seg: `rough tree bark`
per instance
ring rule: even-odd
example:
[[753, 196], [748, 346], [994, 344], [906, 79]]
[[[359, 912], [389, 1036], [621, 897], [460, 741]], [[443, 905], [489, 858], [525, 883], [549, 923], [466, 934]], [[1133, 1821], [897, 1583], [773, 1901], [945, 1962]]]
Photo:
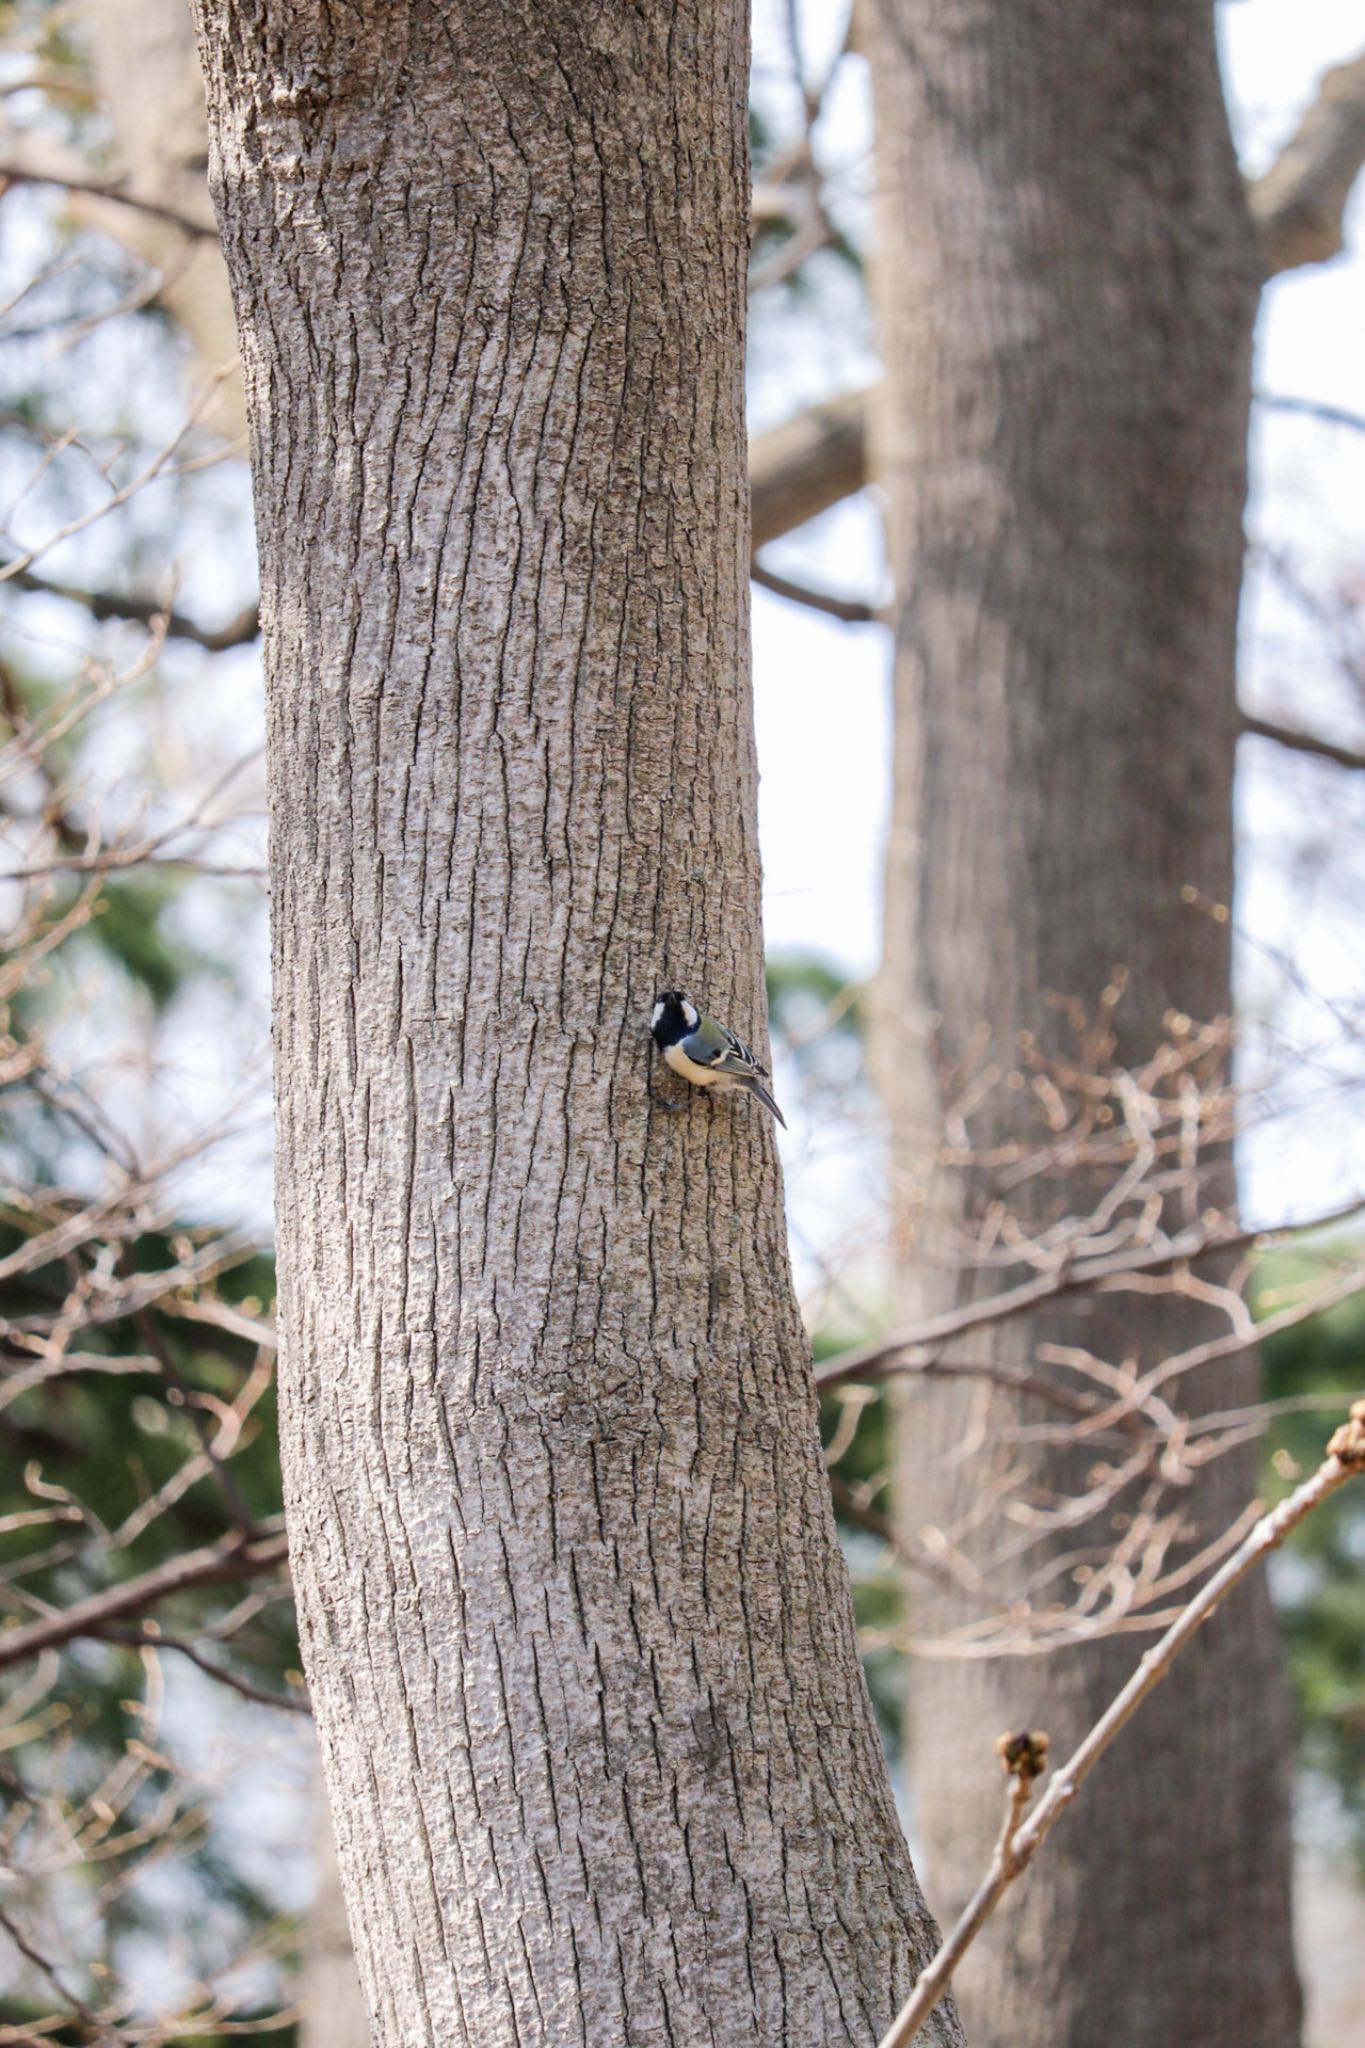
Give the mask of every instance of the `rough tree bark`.
[[934, 1939], [899, 1832], [864, 1688], [815, 1430], [807, 1350], [789, 1281], [772, 1125], [741, 1102], [663, 1101], [644, 1029], [657, 985], [685, 980], [746, 1028], [762, 1025], [762, 966], [748, 650], [742, 365], [746, 194], [745, 22], [736, 0], [606, 9], [572, 0], [426, 0], [334, 10], [291, 0], [200, 0], [215, 189], [237, 307], [251, 427], [269, 690], [284, 1459], [294, 1578], [359, 1967], [380, 2044], [868, 2043]]
[[[1185, 0], [869, 0], [864, 35], [874, 74], [885, 374], [874, 421], [897, 586], [895, 791], [889, 852], [881, 1057], [896, 1167], [908, 1185], [922, 1175], [942, 1109], [927, 1020], [941, 1018], [941, 1053], [961, 1061], [982, 1025], [1006, 1069], [1023, 1030], [1058, 1049], [1072, 1043], [1046, 992], [1080, 997], [1092, 1013], [1118, 965], [1130, 978], [1116, 1017], [1118, 1062], [1148, 1058], [1171, 1011], [1210, 1020], [1230, 1008], [1228, 929], [1182, 904], [1182, 884], [1231, 900], [1235, 645], [1256, 254], [1222, 104], [1209, 4]], [[1207, 1633], [1145, 1712], [1141, 1763], [1104, 1772], [961, 1975], [963, 2021], [975, 2046], [1284, 2048], [1298, 2037], [1298, 2000], [1290, 1942], [1287, 1718], [1266, 1591], [1258, 1582]], [[916, 1815], [943, 1910], [957, 1912], [981, 1872], [999, 1817], [992, 1740], [1004, 1728], [1041, 1724], [1065, 1754], [1125, 1676], [1142, 1647], [1130, 1636], [1036, 1660], [916, 1664], [909, 1708]], [[1017, 1364], [1048, 1339], [1151, 1360], [1193, 1337], [1198, 1310], [1156, 1301], [1019, 1320], [980, 1338], [976, 1356]], [[934, 1392], [907, 1405], [902, 1508], [913, 1525], [957, 1526], [983, 1468], [958, 1456], [968, 1400]], [[1189, 1515], [1206, 1539], [1232, 1520], [1256, 1490], [1250, 1453], [1223, 1458], [1191, 1493]], [[1251, 1384], [1245, 1361], [1206, 1371], [1186, 1393], [1191, 1407], [1238, 1406]], [[972, 1119], [983, 1145], [1019, 1135], [1024, 1094], [997, 1087]], [[1031, 1499], [1076, 1488], [1076, 1453], [1036, 1451]], [[992, 1194], [987, 1176], [934, 1186], [930, 1206], [958, 1215]], [[1059, 1212], [1092, 1207], [1097, 1189], [1077, 1175], [1040, 1195]], [[926, 1633], [975, 1613], [940, 1595], [916, 1611]], [[923, 1271], [906, 1280], [908, 1313], [943, 1305]], [[1021, 1410], [993, 1396], [991, 1424], [1006, 1445]]]

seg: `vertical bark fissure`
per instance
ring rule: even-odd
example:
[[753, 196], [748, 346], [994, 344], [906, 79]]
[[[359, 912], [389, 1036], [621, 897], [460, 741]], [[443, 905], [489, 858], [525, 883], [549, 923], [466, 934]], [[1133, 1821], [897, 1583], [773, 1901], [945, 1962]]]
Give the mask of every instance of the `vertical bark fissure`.
[[253, 446], [269, 691], [284, 1455], [294, 1581], [362, 1978], [380, 2043], [869, 2043], [934, 1940], [898, 1828], [864, 1688], [816, 1435], [807, 1349], [790, 1284], [771, 1126], [744, 1101], [663, 1103], [644, 1028], [657, 986], [682, 980], [747, 1029], [763, 1015], [755, 774], [748, 666], [742, 355], [747, 196], [744, 16], [734, 0], [635, 8], [429, 0], [370, 10], [202, 0], [215, 184], [241, 331]]
[[[1231, 901], [1235, 644], [1255, 259], [1220, 92], [1210, 7], [1189, 1], [872, 0], [865, 31], [876, 91], [881, 309], [886, 373], [873, 416], [898, 597], [895, 667], [896, 752], [880, 1047], [897, 1185], [922, 1187], [942, 1117], [940, 1058], [962, 1062], [981, 1028], [1006, 1072], [1022, 1031], [1053, 1051], [1072, 1048], [1050, 993], [1079, 998], [1092, 1017], [1117, 967], [1127, 971], [1114, 1057], [1131, 1065], [1155, 1052], [1169, 1011], [1209, 1021], [1230, 1008], [1227, 928], [1190, 910], [1181, 887]], [[1107, 1768], [968, 1962], [960, 1980], [966, 2031], [979, 2048], [1122, 2040], [1125, 2048], [1276, 2048], [1297, 2038], [1298, 2006], [1289, 1934], [1287, 1720], [1265, 1587], [1257, 1582], [1211, 1628], [1144, 1712], [1142, 1769]], [[959, 1910], [984, 1866], [999, 1817], [990, 1745], [1005, 1727], [1044, 1726], [1067, 1752], [1129, 1671], [1141, 1645], [1125, 1637], [1044, 1659], [916, 1665], [909, 1708], [916, 1815], [943, 1910]], [[1109, 1299], [1007, 1324], [954, 1352], [1019, 1365], [1048, 1340], [1151, 1362], [1208, 1331], [1193, 1303]], [[905, 1402], [900, 1476], [910, 1525], [958, 1528], [980, 1494], [986, 1460], [959, 1456], [971, 1397], [935, 1386]], [[939, 1253], [997, 1192], [984, 1172], [933, 1180], [905, 1279], [908, 1313], [944, 1306]], [[1251, 1452], [1224, 1456], [1186, 1496], [1191, 1530], [1206, 1541], [1234, 1519], [1256, 1488]], [[972, 1116], [972, 1135], [984, 1148], [1020, 1136], [1026, 1091], [999, 1086]], [[1253, 1369], [1241, 1360], [1205, 1370], [1182, 1393], [1192, 1410], [1241, 1404]], [[1059, 1174], [1010, 1206], [1085, 1213], [1099, 1192], [1090, 1179]], [[1061, 1448], [1031, 1461], [1032, 1499], [1074, 1490], [1085, 1461]], [[992, 1442], [1042, 1417], [993, 1390]], [[969, 1618], [950, 1596], [929, 1595], [915, 1617], [927, 1633]], [[1070, 1542], [1112, 1543], [1109, 1523]], [[1004, 1548], [992, 1527], [973, 1554]]]

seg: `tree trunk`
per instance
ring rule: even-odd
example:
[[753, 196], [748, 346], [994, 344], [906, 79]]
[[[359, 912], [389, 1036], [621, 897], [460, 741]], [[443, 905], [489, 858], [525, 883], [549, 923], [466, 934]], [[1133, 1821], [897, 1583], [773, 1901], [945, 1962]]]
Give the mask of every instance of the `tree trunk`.
[[[1011, 1069], [1020, 1032], [1057, 1051], [1070, 1036], [1048, 992], [1081, 998], [1092, 1020], [1119, 967], [1129, 979], [1113, 1020], [1119, 1066], [1151, 1056], [1170, 1012], [1211, 1020], [1230, 1007], [1228, 926], [1190, 909], [1183, 886], [1231, 901], [1235, 650], [1255, 256], [1219, 87], [1210, 6], [1168, 0], [871, 0], [865, 26], [877, 121], [881, 314], [886, 368], [874, 425], [897, 587], [895, 759], [880, 1052], [898, 1182], [923, 1182], [942, 1124], [941, 1075], [982, 1050]], [[1200, 1639], [1129, 1738], [1141, 1758], [1115, 1756], [981, 1943], [960, 1978], [963, 2018], [974, 2046], [1284, 2048], [1299, 2034], [1290, 1934], [1287, 1717], [1265, 1584], [1258, 1582]], [[1041, 1724], [1065, 1754], [1134, 1665], [1142, 1638], [1114, 1637], [1047, 1658], [917, 1663], [910, 1699], [913, 1791], [927, 1864], [946, 1911], [957, 1911], [984, 1866], [1002, 1802], [991, 1744], [1003, 1728]], [[998, 1327], [953, 1357], [1019, 1365], [1048, 1340], [1150, 1363], [1211, 1327], [1197, 1304], [1123, 1296]], [[983, 1461], [958, 1456], [972, 1395], [943, 1392], [905, 1404], [901, 1474], [907, 1525], [956, 1528], [980, 1494]], [[1040, 1413], [993, 1394], [987, 1445], [1028, 1463], [1032, 1499], [1076, 1490], [1076, 1451], [1017, 1448], [1010, 1433]], [[1249, 1451], [1215, 1463], [1185, 1501], [1196, 1543], [1230, 1523], [1256, 1490]], [[968, 1222], [998, 1191], [984, 1172], [934, 1180], [926, 1211]], [[1235, 1407], [1252, 1392], [1250, 1364], [1210, 1367], [1179, 1398], [1194, 1410]], [[987, 1093], [970, 1126], [984, 1147], [1020, 1137], [1027, 1089]], [[1075, 1172], [1035, 1192], [1033, 1217], [1091, 1208], [1096, 1186]], [[921, 1633], [958, 1625], [979, 1611], [941, 1594], [916, 1607]], [[911, 1311], [939, 1307], [954, 1282], [920, 1269], [905, 1278]], [[1109, 1521], [1056, 1543], [1111, 1545]]]
[[305, 1950], [297, 1999], [299, 2048], [371, 2048], [368, 2016], [358, 1977], [337, 1861], [331, 1816], [324, 1798], [315, 1829], [318, 1876], [317, 1891], [305, 1924]]
[[898, 1829], [862, 1679], [814, 1422], [808, 1354], [788, 1274], [772, 1123], [748, 1103], [664, 1089], [646, 1032], [656, 988], [682, 981], [744, 1030], [762, 1026], [762, 961], [748, 648], [742, 361], [746, 192], [745, 26], [736, 0], [606, 10], [574, 0], [426, 0], [328, 10], [283, 0], [201, 0], [215, 186], [241, 333], [253, 450], [269, 690], [284, 1460], [294, 1579], [360, 1971], [378, 2044], [868, 2044], [935, 1940]]

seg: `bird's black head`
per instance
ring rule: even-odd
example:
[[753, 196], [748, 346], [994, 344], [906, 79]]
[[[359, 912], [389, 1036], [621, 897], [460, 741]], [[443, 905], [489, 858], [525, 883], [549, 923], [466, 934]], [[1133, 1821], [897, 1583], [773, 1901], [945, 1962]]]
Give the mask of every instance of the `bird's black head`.
[[657, 997], [652, 1011], [651, 1030], [656, 1043], [662, 1048], [676, 1044], [697, 1027], [699, 1012], [689, 996], [680, 991], [670, 990], [662, 993]]

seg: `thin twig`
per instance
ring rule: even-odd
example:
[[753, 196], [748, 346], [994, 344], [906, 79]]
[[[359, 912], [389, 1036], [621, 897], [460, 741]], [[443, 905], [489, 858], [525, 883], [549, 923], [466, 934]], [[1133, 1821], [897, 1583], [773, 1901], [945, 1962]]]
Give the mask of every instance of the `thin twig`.
[[[0, 583], [14, 580], [65, 540], [71, 539], [125, 504], [157, 480], [183, 475], [222, 462], [226, 451], [216, 450], [199, 459], [189, 455], [177, 462], [175, 458], [199, 422], [211, 410], [224, 383], [236, 367], [235, 362], [221, 366], [213, 372], [176, 433], [141, 470], [124, 485], [111, 489], [111, 495], [102, 503], [77, 515], [0, 569]], [[55, 456], [64, 444], [58, 443], [51, 454]]]
[[50, 1982], [91, 2036], [98, 2041], [105, 2041], [116, 2037], [89, 2005], [64, 1984], [56, 1966], [30, 1942], [4, 1908], [0, 1906], [0, 1924], [22, 1956]]
[[1365, 1471], [1365, 1399], [1353, 1403], [1350, 1420], [1333, 1435], [1320, 1468], [1282, 1503], [1258, 1520], [1249, 1535], [1140, 1661], [1134, 1673], [1057, 1774], [1028, 1822], [1018, 1826], [1019, 1784], [1011, 1794], [1011, 1809], [986, 1876], [879, 2044], [881, 2048], [907, 2048], [944, 1993], [958, 1965], [1010, 1884], [1019, 1876], [1077, 1794], [1087, 1776], [1148, 1695], [1168, 1673], [1177, 1654], [1249, 1572], [1340, 1486]]
[[816, 1368], [815, 1381], [821, 1392], [848, 1381], [883, 1379], [902, 1369], [903, 1355], [981, 1326], [1011, 1319], [1047, 1302], [1090, 1289], [1105, 1288], [1137, 1274], [1148, 1273], [1223, 1252], [1266, 1243], [1278, 1237], [1330, 1227], [1358, 1215], [1365, 1204], [1359, 1197], [1343, 1206], [1297, 1224], [1249, 1229], [1230, 1218], [1215, 1219], [1148, 1244], [1097, 1258], [1059, 1260], [1053, 1269], [979, 1301], [965, 1304], [902, 1329], [876, 1343], [846, 1352]]
[[[188, 1253], [172, 1267], [131, 1275], [124, 1279], [101, 1281], [81, 1308], [81, 1322], [86, 1328], [131, 1316], [143, 1305], [154, 1304], [171, 1314], [188, 1315], [187, 1302], [179, 1297], [176, 1290], [201, 1286], [257, 1254], [260, 1241], [246, 1236], [224, 1236]], [[67, 1309], [56, 1312], [34, 1313], [10, 1320], [0, 1318], [0, 1339], [51, 1334], [66, 1321]], [[220, 1320], [206, 1315], [202, 1320]]]
[[197, 239], [210, 239], [216, 237], [216, 229], [173, 207], [135, 195], [125, 188], [121, 179], [85, 177], [30, 166], [11, 158], [0, 162], [0, 184], [48, 185], [118, 203], [175, 226], [187, 235]]
[[1321, 737], [1248, 714], [1243, 712], [1240, 719], [1241, 730], [1245, 734], [1266, 739], [1286, 749], [1325, 759], [1348, 770], [1365, 771], [1365, 752], [1343, 746]]
[[847, 1484], [831, 1471], [830, 1478], [831, 1494], [838, 1516], [878, 1538], [906, 1568], [918, 1572], [951, 1590], [983, 1604], [1002, 1618], [1009, 1613], [1012, 1605], [971, 1580], [966, 1569], [955, 1569], [946, 1557], [936, 1556], [925, 1547], [916, 1548], [902, 1537], [890, 1519], [859, 1499]]
[[1259, 391], [1254, 394], [1255, 402], [1268, 409], [1304, 416], [1329, 425], [1340, 426], [1365, 435], [1365, 415], [1336, 405], [1292, 395]]
[[248, 606], [221, 628], [205, 628], [168, 605], [154, 599], [48, 581], [31, 570], [24, 570], [10, 579], [18, 589], [34, 594], [47, 595], [83, 606], [96, 621], [121, 620], [148, 625], [160, 625], [166, 637], [187, 640], [213, 653], [252, 644], [260, 633], [259, 608], [255, 605]]
[[876, 623], [884, 621], [885, 613], [863, 600], [841, 598], [796, 582], [769, 569], [756, 560], [751, 560], [750, 575], [754, 583], [780, 597], [832, 617], [844, 623]]
[[228, 1687], [251, 1702], [311, 1717], [311, 1706], [305, 1697], [275, 1693], [255, 1686], [237, 1674], [214, 1663], [192, 1642], [180, 1637], [167, 1635], [148, 1622], [138, 1627], [126, 1628], [103, 1626], [89, 1629], [84, 1632], [88, 1639], [105, 1641], [154, 1650], [172, 1650], [184, 1656], [215, 1681]]
[[[991, 1914], [998, 1899], [1018, 1870], [1016, 1842], [1036, 1774], [1042, 1769], [1048, 1738], [1041, 1733], [999, 1738], [998, 1747], [1012, 1779], [1005, 1814], [988, 1872], [950, 1935], [921, 1974], [912, 1997], [885, 2036], [879, 2048], [905, 2048], [946, 1991], [957, 1964]], [[1037, 1769], [1012, 1768], [1009, 1759], [1011, 1750], [1021, 1748]]]
[[135, 1320], [148, 1349], [158, 1361], [162, 1376], [189, 1414], [204, 1456], [212, 1469], [220, 1491], [237, 1530], [248, 1542], [256, 1536], [257, 1525], [234, 1474], [216, 1446], [217, 1430], [199, 1402], [198, 1392], [182, 1375], [149, 1305], [137, 1310]]

